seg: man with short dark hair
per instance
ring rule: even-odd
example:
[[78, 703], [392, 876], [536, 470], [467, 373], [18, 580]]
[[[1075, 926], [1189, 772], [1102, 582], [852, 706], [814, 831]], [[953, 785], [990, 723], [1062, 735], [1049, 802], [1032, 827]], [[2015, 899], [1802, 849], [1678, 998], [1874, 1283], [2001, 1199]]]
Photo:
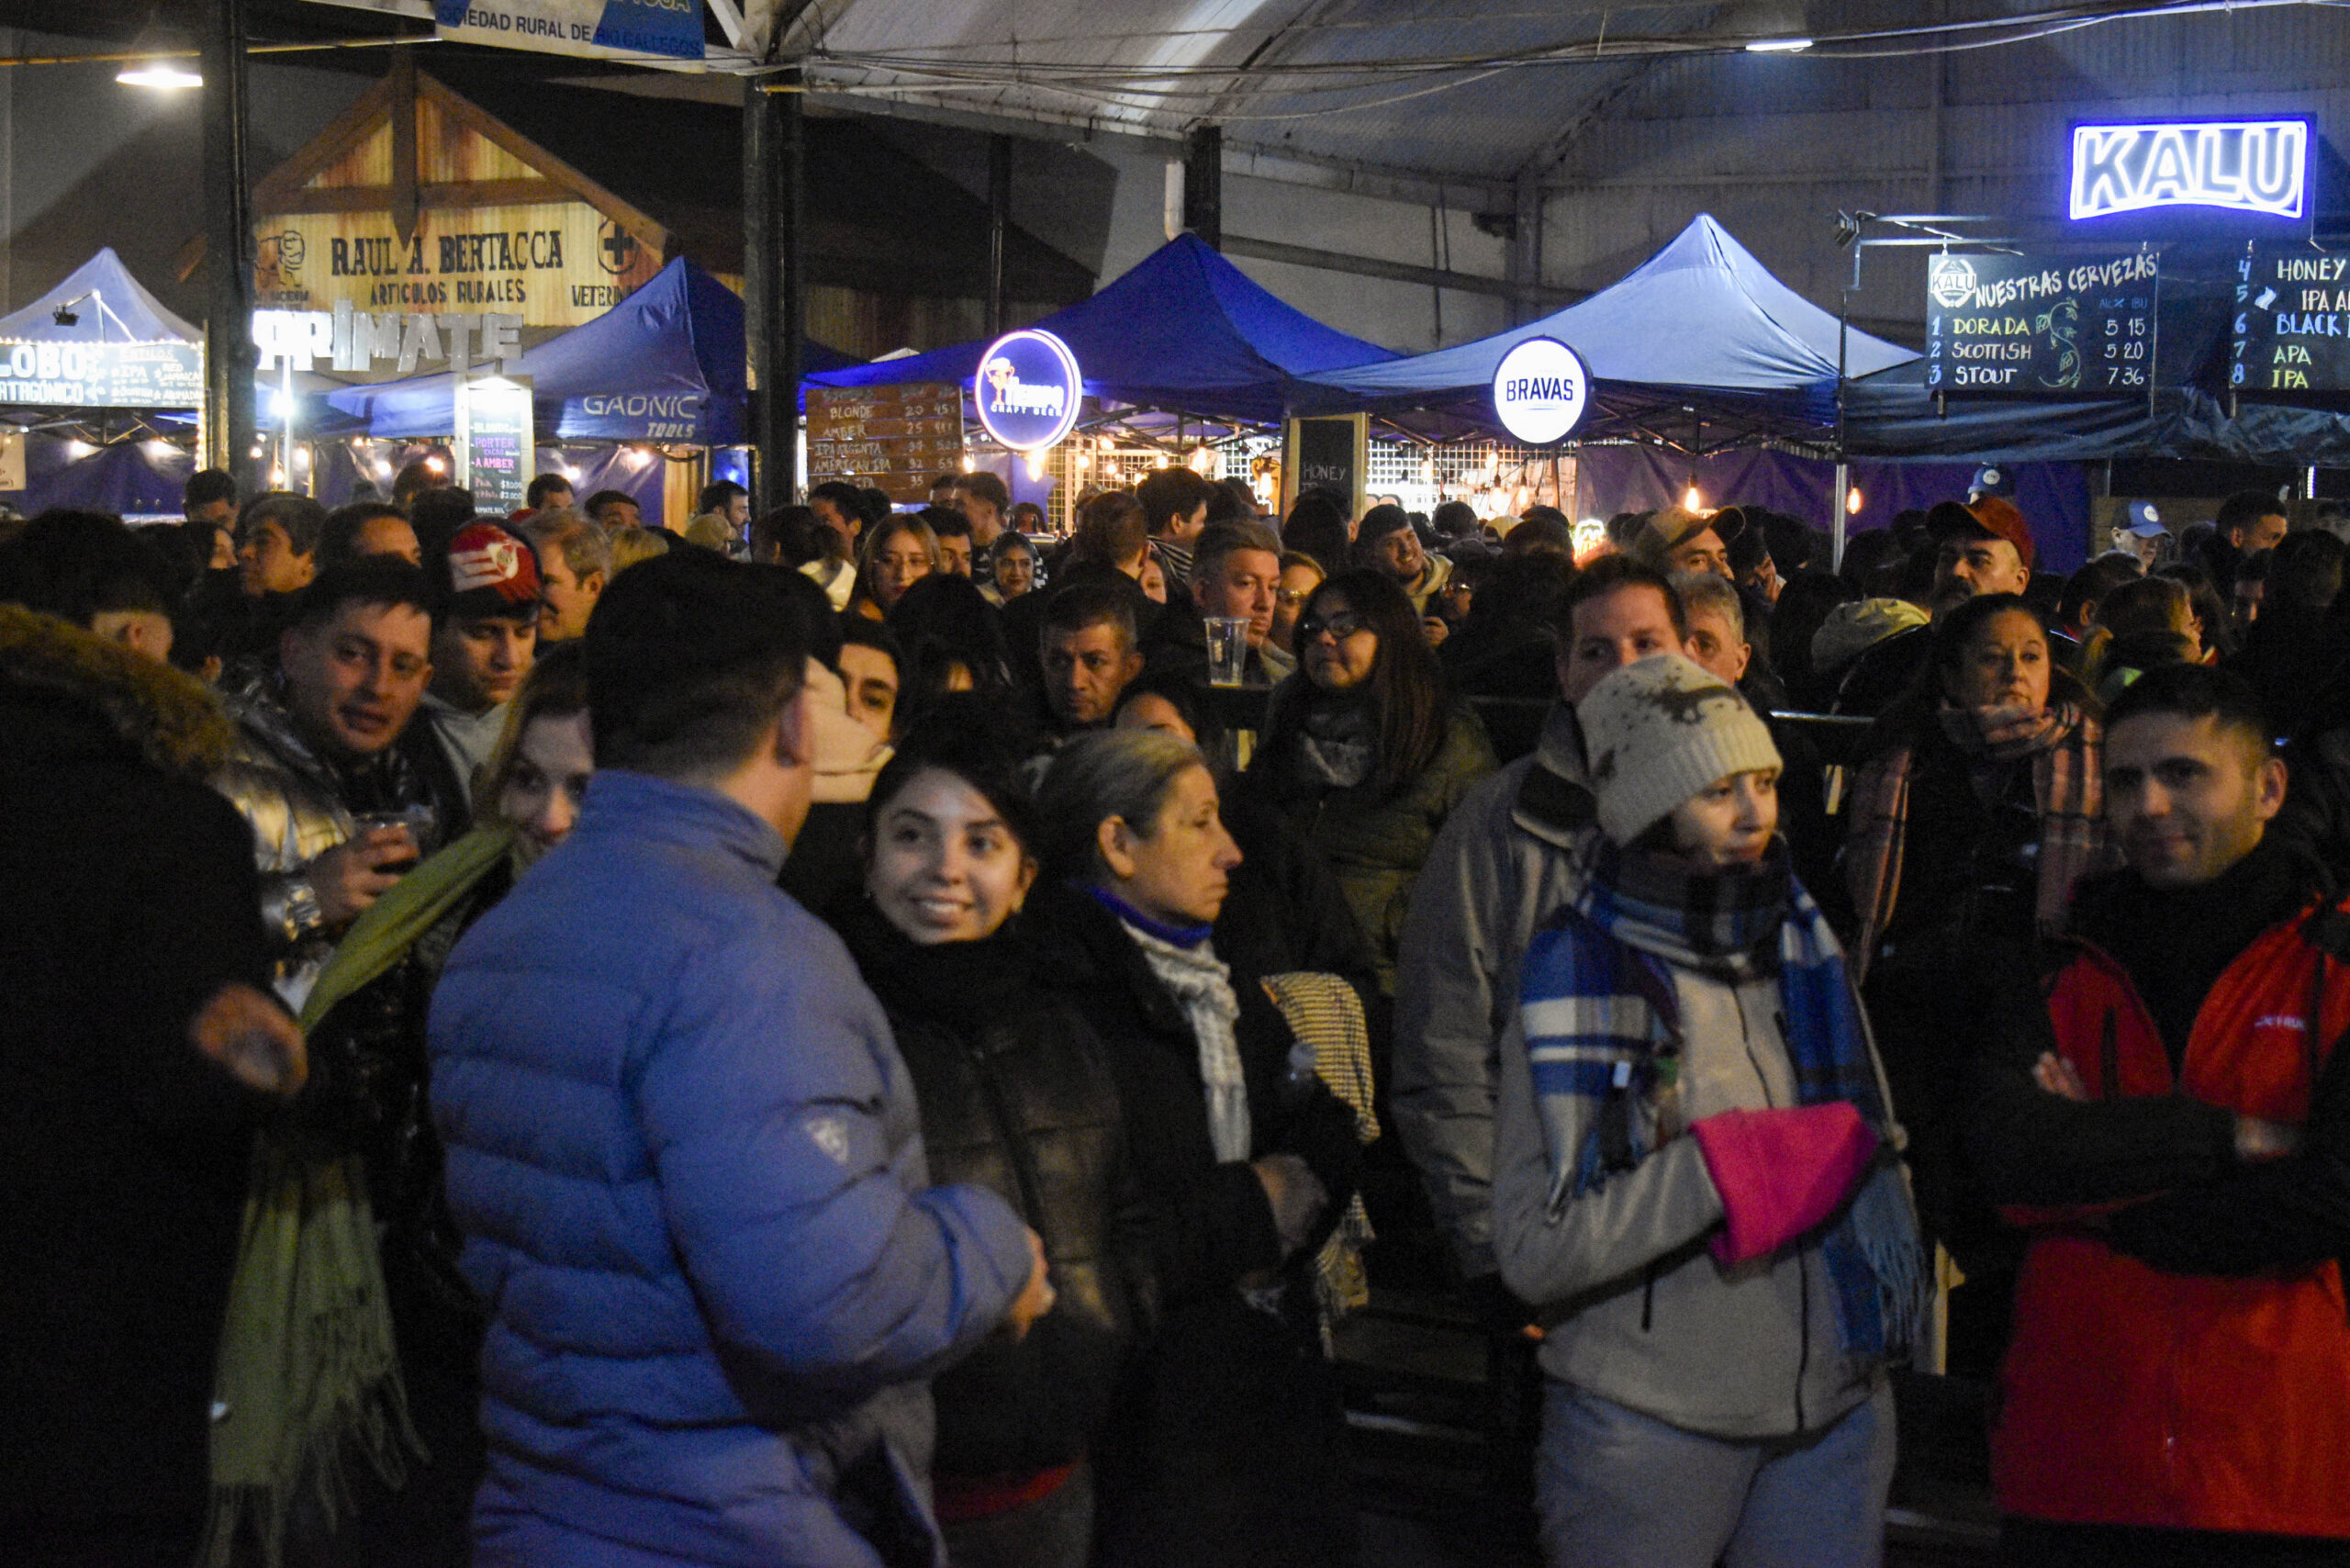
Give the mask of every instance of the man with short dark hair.
[[688, 524], [683, 536], [688, 542], [738, 559], [746, 554], [750, 503], [749, 493], [744, 486], [730, 480], [718, 480], [702, 487], [696, 504], [696, 515]]
[[635, 498], [621, 490], [607, 489], [591, 495], [582, 508], [588, 519], [610, 532], [643, 526], [641, 508]]
[[237, 512], [236, 484], [232, 476], [223, 469], [203, 469], [192, 474], [184, 487], [183, 508], [185, 516], [190, 522], [207, 522], [224, 529], [233, 526]]
[[1565, 595], [1553, 660], [1561, 698], [1547, 719], [1537, 749], [1472, 789], [1448, 818], [1413, 889], [1398, 958], [1393, 1101], [1395, 1126], [1422, 1179], [1461, 1275], [1502, 1302], [1491, 1241], [1494, 1117], [1498, 1086], [1498, 1042], [1518, 1002], [1518, 966], [1538, 924], [1565, 906], [1575, 890], [1596, 811], [1574, 706], [1610, 672], [1656, 653], [1689, 653], [1689, 628], [1678, 593], [1661, 572], [1628, 556], [1613, 554], [1578, 574]]
[[2214, 519], [2214, 534], [2200, 549], [2199, 559], [2223, 598], [2231, 594], [2238, 566], [2250, 554], [2274, 547], [2287, 535], [2290, 523], [2276, 494], [2254, 489], [2232, 493], [2223, 500]]
[[810, 491], [808, 504], [818, 522], [831, 528], [848, 543], [850, 555], [854, 555], [865, 526], [861, 495], [857, 487], [843, 480], [828, 480], [814, 486]]
[[386, 501], [354, 501], [328, 514], [318, 554], [322, 571], [367, 556], [391, 556], [421, 566], [421, 545], [408, 513]]
[[1169, 597], [1186, 588], [1192, 561], [1191, 546], [1203, 528], [1213, 488], [1209, 482], [1189, 467], [1180, 465], [1153, 471], [1136, 486], [1135, 494], [1143, 510], [1146, 531], [1150, 539], [1150, 548], [1169, 579]]
[[2082, 885], [2074, 902], [2069, 939], [2046, 947], [2039, 972], [1989, 974], [1987, 1004], [1953, 997], [1953, 1017], [1987, 1020], [1973, 1070], [1971, 1149], [1983, 1185], [2029, 1235], [1993, 1442], [1993, 1472], [2010, 1562], [2061, 1564], [2309, 1563], [2341, 1561], [2350, 1534], [2350, 1336], [2339, 1263], [2350, 1244], [2350, 904], [2325, 891], [2326, 874], [2270, 830], [2288, 782], [2255, 692], [2229, 674], [2181, 664], [2149, 671], [2121, 695], [2107, 718], [2103, 756], [2105, 812], [2127, 868]]
[[1130, 597], [1116, 585], [1091, 580], [1056, 591], [1046, 603], [1039, 637], [1048, 733], [1058, 739], [1106, 725], [1113, 719], [1119, 696], [1143, 670], [1145, 661], [1137, 646], [1137, 629]]
[[519, 521], [543, 511], [567, 510], [575, 504], [576, 493], [571, 481], [560, 472], [544, 472], [534, 476], [526, 487], [525, 507], [509, 521]]
[[944, 570], [968, 579], [974, 576], [975, 539], [971, 524], [964, 514], [950, 508], [927, 508], [921, 515], [922, 521], [929, 526], [939, 543]]
[[506, 707], [534, 662], [543, 588], [537, 559], [529, 543], [497, 524], [478, 521], [459, 532], [435, 563], [435, 576], [442, 591], [431, 643], [432, 675], [424, 703], [427, 720], [469, 802], [475, 774], [492, 751], [504, 726]]
[[1427, 615], [1428, 601], [1449, 582], [1453, 566], [1447, 556], [1427, 553], [1408, 517], [1400, 507], [1382, 505], [1370, 510], [1360, 523], [1352, 554], [1355, 565], [1373, 567], [1394, 578], [1417, 611]]
[[883, 1014], [838, 938], [774, 884], [811, 803], [815, 752], [803, 604], [767, 569], [676, 552], [631, 567], [607, 590], [585, 643], [597, 771], [576, 830], [459, 941], [435, 993], [431, 1022], [432, 1109], [446, 1146], [448, 1198], [465, 1237], [464, 1266], [493, 1314], [482, 1358], [489, 1464], [474, 1516], [484, 1560], [526, 1563], [705, 1562], [844, 1564], [934, 1559], [928, 1379], [1002, 1326], [1015, 1338], [1052, 1303], [1039, 1243], [1007, 1205], [981, 1189], [930, 1186], [911, 1084]]
[[[428, 767], [400, 743], [423, 697], [431, 671], [433, 589], [422, 571], [395, 558], [361, 559], [324, 575], [301, 594], [293, 623], [282, 633], [277, 669], [260, 689], [229, 704], [240, 733], [229, 760], [214, 783], [252, 826], [263, 921], [273, 934], [279, 995], [297, 1011], [338, 935], [397, 879], [391, 868], [415, 861], [463, 812], [462, 797], [446, 766]], [[364, 825], [360, 818], [410, 812], [422, 812], [411, 825]]]
[[982, 575], [994, 543], [1006, 527], [1013, 498], [1002, 478], [987, 470], [975, 470], [957, 476], [955, 507], [969, 522], [975, 568]]

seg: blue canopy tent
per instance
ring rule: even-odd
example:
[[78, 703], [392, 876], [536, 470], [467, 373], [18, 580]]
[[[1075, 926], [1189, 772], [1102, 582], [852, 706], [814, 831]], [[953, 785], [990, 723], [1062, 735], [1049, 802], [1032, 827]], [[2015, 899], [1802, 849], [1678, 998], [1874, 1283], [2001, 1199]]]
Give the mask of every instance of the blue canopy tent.
[[[1284, 418], [1312, 374], [1394, 359], [1394, 353], [1323, 325], [1271, 295], [1194, 235], [1183, 233], [1090, 297], [1033, 324], [1069, 343], [1083, 373], [1085, 395], [1101, 402], [1211, 420], [1273, 424]], [[972, 342], [921, 354], [807, 376], [809, 383], [832, 388], [947, 381], [968, 388], [987, 342]]]
[[[703, 269], [679, 256], [607, 313], [522, 353], [516, 369], [532, 378], [537, 433], [542, 441], [664, 441], [707, 446], [739, 444], [745, 437], [747, 385], [744, 305], [737, 294]], [[379, 437], [446, 435], [455, 429], [455, 375], [446, 372], [329, 393], [327, 401]], [[856, 364], [853, 358], [811, 342], [802, 345], [806, 364], [829, 371]]]
[[0, 319], [0, 407], [52, 409], [194, 409], [203, 398], [202, 334], [165, 308], [134, 278], [111, 248], [104, 248], [38, 299]]
[[27, 485], [21, 492], [0, 492], [17, 510], [30, 516], [50, 508], [72, 508], [114, 513], [128, 518], [176, 519], [181, 516], [184, 487], [196, 465], [190, 453], [154, 437], [124, 440], [94, 448], [87, 442], [35, 431], [27, 437]]
[[[1595, 380], [1591, 406], [1577, 433], [1581, 438], [1639, 438], [1688, 450], [1819, 431], [1835, 421], [1839, 319], [1782, 284], [1709, 215], [1699, 214], [1679, 236], [1626, 277], [1573, 306], [1493, 336], [1422, 355], [1313, 375], [1316, 408], [1327, 411], [1369, 409], [1416, 433], [1436, 437], [1499, 433], [1489, 395], [1494, 373], [1509, 349], [1532, 337], [1553, 337], [1577, 351]], [[1847, 373], [1855, 377], [1916, 359], [1914, 352], [1853, 330], [1845, 343]], [[1695, 430], [1700, 420], [1718, 437], [1707, 443]]]

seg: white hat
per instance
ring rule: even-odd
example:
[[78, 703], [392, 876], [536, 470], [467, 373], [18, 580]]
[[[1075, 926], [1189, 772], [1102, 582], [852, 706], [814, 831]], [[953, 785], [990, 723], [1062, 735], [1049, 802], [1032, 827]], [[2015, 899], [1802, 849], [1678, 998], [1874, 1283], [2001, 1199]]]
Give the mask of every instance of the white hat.
[[1740, 694], [1685, 656], [1668, 654], [1644, 658], [1607, 675], [1574, 708], [1584, 738], [1600, 826], [1617, 845], [1628, 844], [1647, 828], [1724, 778], [1743, 772], [1780, 768], [1783, 763], [1764, 722]]

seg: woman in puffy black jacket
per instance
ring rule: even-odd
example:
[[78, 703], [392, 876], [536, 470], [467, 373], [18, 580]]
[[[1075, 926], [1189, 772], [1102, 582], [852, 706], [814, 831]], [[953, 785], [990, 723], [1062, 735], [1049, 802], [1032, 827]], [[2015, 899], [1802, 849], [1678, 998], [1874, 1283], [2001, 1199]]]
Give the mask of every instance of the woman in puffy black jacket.
[[934, 1380], [938, 1438], [933, 1473], [937, 1511], [955, 1568], [1080, 1568], [1091, 1552], [1094, 1507], [1091, 1452], [1109, 1406], [1119, 1361], [1148, 1296], [1144, 1220], [1125, 1154], [1118, 1094], [1097, 1038], [1073, 1007], [1040, 984], [1026, 947], [1009, 927], [1037, 872], [1013, 756], [990, 738], [990, 726], [959, 698], [908, 735], [868, 797], [863, 890], [833, 918], [885, 1011], [916, 1090], [932, 1181], [983, 1184], [1011, 1202], [1043, 1239], [1058, 1302], [1017, 1343], [997, 1338]]

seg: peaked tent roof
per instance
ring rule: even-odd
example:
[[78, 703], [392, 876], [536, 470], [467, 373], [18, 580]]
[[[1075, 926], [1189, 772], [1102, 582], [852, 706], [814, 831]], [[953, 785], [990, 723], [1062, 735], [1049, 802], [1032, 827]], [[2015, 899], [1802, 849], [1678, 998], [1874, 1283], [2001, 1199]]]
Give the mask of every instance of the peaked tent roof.
[[[201, 342], [202, 332], [163, 308], [129, 272], [111, 247], [104, 247], [49, 292], [19, 310], [0, 319], [0, 340], [66, 342], [150, 342], [174, 341], [193, 344]], [[53, 317], [58, 307], [92, 292], [105, 301], [106, 310], [97, 309], [94, 300], [85, 300], [77, 308], [78, 321], [73, 326], [59, 326]]]
[[[738, 444], [744, 437], [747, 388], [744, 303], [733, 289], [681, 256], [606, 313], [521, 354], [516, 371], [532, 378], [540, 440], [675, 440], [711, 445]], [[326, 401], [365, 422], [368, 432], [378, 437], [445, 434], [454, 427], [454, 375], [443, 373], [333, 392]], [[858, 362], [811, 341], [802, 348], [810, 364], [837, 369]]]
[[[1680, 235], [1624, 278], [1573, 306], [1493, 336], [1415, 357], [1312, 377], [1325, 394], [1322, 406], [1427, 410], [1443, 421], [1493, 427], [1489, 393], [1494, 372], [1508, 350], [1530, 337], [1554, 337], [1577, 351], [1597, 383], [1598, 412], [1636, 428], [1662, 401], [1640, 391], [1669, 392], [1672, 398], [1728, 418], [1821, 424], [1833, 417], [1839, 319], [1782, 284], [1710, 215], [1699, 214]], [[1848, 375], [1861, 376], [1916, 359], [1915, 353], [1855, 330], [1848, 336]], [[1611, 433], [1586, 424], [1581, 434]]]
[[[1271, 295], [1193, 234], [1185, 233], [1163, 246], [1091, 297], [1033, 324], [1066, 341], [1079, 360], [1088, 397], [1146, 408], [1212, 418], [1279, 420], [1310, 373], [1395, 359], [1394, 353], [1323, 325]], [[814, 385], [840, 387], [937, 381], [969, 385], [987, 342], [977, 341], [912, 356], [807, 377]]]

